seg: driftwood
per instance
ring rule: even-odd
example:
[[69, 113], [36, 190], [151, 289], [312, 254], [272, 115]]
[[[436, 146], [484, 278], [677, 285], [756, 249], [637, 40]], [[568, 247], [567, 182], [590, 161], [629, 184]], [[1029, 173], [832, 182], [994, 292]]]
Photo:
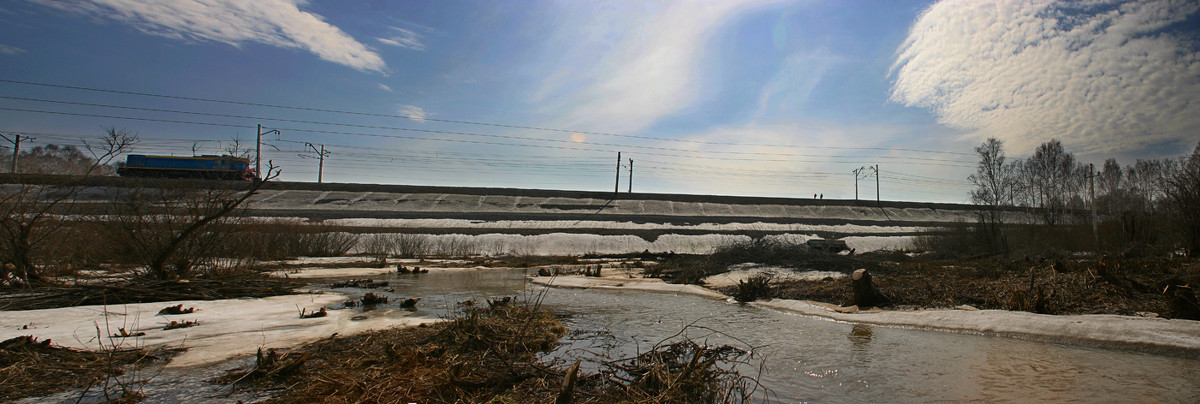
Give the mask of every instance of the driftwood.
[[581, 362], [578, 359], [573, 366], [569, 370], [563, 380], [562, 388], [556, 399], [555, 404], [570, 404], [573, 400], [574, 391], [578, 376], [578, 370]]
[[853, 300], [852, 304], [861, 308], [868, 307], [884, 306], [892, 304], [890, 299], [876, 288], [873, 283], [871, 275], [864, 269], [859, 269], [854, 271], [852, 276]]

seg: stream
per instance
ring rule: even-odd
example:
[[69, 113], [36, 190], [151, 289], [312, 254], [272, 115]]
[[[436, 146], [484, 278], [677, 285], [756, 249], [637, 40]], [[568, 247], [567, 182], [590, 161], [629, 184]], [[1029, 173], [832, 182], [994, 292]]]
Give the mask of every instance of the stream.
[[725, 343], [742, 348], [754, 347], [765, 361], [761, 375], [756, 368], [741, 369], [758, 378], [774, 401], [902, 402], [955, 401], [1125, 401], [1200, 402], [1200, 360], [980, 335], [850, 324], [690, 295], [634, 291], [552, 288], [526, 284], [524, 270], [436, 271], [418, 276], [395, 274], [375, 278], [389, 282], [395, 297], [421, 296], [419, 310], [408, 315], [449, 316], [458, 301], [510, 295], [542, 299], [543, 306], [561, 315], [572, 332], [549, 358], [563, 358], [589, 351], [606, 351], [610, 358], [630, 357], [681, 331], [696, 342]]
[[[762, 367], [742, 366], [742, 374], [756, 377], [762, 386], [755, 397], [776, 402], [906, 402], [955, 401], [1086, 402], [1103, 401], [1200, 402], [1200, 360], [973, 334], [929, 331], [844, 323], [691, 295], [635, 291], [551, 288], [526, 283], [527, 270], [476, 270], [434, 271], [423, 275], [391, 274], [373, 277], [390, 285], [382, 291], [395, 303], [407, 297], [422, 297], [415, 311], [401, 309], [392, 304], [362, 313], [367, 316], [416, 316], [434, 318], [450, 316], [460, 301], [512, 296], [541, 300], [543, 306], [560, 315], [572, 331], [546, 359], [573, 363], [576, 357], [585, 357], [584, 370], [589, 370], [586, 359], [599, 352], [611, 358], [631, 357], [678, 333], [698, 342], [754, 349]], [[203, 382], [227, 370], [253, 361], [245, 358], [197, 369], [168, 369], [152, 376], [143, 389], [148, 402], [223, 402], [264, 399]], [[360, 296], [368, 289], [338, 288], [337, 292]]]

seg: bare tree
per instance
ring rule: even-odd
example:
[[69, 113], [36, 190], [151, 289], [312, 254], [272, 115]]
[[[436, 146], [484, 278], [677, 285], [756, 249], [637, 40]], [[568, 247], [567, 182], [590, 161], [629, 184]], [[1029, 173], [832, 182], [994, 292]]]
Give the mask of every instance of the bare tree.
[[1046, 224], [1054, 225], [1059, 223], [1072, 196], [1078, 194], [1077, 164], [1073, 154], [1066, 152], [1061, 142], [1055, 139], [1038, 146], [1033, 155], [1026, 160], [1024, 167], [1027, 171], [1029, 183]]
[[1124, 188], [1122, 187], [1123, 179], [1123, 171], [1121, 166], [1114, 158], [1109, 158], [1105, 162], [1096, 179], [1097, 203], [1099, 210], [1110, 214], [1117, 210], [1123, 203], [1126, 198]]
[[108, 128], [98, 143], [85, 142], [85, 147], [92, 156], [91, 162], [78, 176], [59, 186], [29, 182], [6, 185], [7, 190], [0, 198], [0, 242], [4, 247], [0, 257], [5, 263], [5, 270], [0, 275], [0, 281], [12, 285], [29, 285], [45, 282], [43, 275], [32, 258], [40, 244], [56, 235], [66, 225], [64, 220], [55, 219], [59, 213], [71, 214], [70, 210], [59, 212], [69, 205], [81, 188], [83, 180], [95, 174], [121, 153], [137, 143], [137, 136], [126, 131]]
[[156, 187], [130, 190], [115, 198], [113, 208], [108, 216], [110, 230], [125, 243], [125, 248], [146, 268], [148, 277], [164, 280], [189, 278], [194, 275], [197, 265], [203, 260], [212, 258], [217, 246], [226, 235], [222, 232], [231, 222], [234, 213], [267, 182], [278, 177], [280, 170], [269, 162], [267, 175], [243, 187], [227, 182], [214, 182], [203, 188], [174, 188], [160, 184]]
[[971, 192], [972, 202], [982, 207], [980, 213], [982, 221], [988, 224], [993, 237], [998, 235], [1002, 221], [1002, 207], [1011, 202], [1012, 198], [1014, 176], [1013, 165], [1007, 164], [1002, 142], [995, 138], [990, 138], [981, 145], [975, 149], [980, 158], [976, 173], [969, 176], [969, 180], [976, 185]]
[[[21, 163], [20, 172], [29, 174], [83, 175], [96, 166], [94, 159], [74, 145], [68, 145], [62, 146], [54, 144], [35, 147], [22, 153], [19, 158]], [[103, 175], [111, 173], [107, 166], [99, 166], [101, 172], [95, 173]]]
[[242, 158], [249, 158], [254, 149], [253, 149], [248, 146], [243, 147], [243, 144], [239, 137], [234, 137], [222, 147], [222, 152], [226, 155]]
[[1164, 189], [1167, 201], [1175, 218], [1174, 222], [1180, 229], [1187, 247], [1189, 257], [1200, 257], [1200, 142], [1191, 154], [1185, 159], [1178, 170], [1172, 173]]

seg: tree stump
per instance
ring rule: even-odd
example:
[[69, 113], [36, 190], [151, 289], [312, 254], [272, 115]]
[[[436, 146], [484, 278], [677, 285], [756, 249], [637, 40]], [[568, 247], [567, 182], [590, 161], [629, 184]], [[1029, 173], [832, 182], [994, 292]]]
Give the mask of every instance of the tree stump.
[[1200, 304], [1195, 293], [1192, 288], [1186, 285], [1170, 285], [1163, 291], [1170, 305], [1171, 313], [1168, 315], [1173, 318], [1196, 320], [1200, 320]]
[[891, 303], [889, 298], [878, 290], [873, 284], [871, 275], [864, 269], [859, 269], [854, 271], [852, 276], [853, 300], [853, 304], [861, 308], [887, 305]]

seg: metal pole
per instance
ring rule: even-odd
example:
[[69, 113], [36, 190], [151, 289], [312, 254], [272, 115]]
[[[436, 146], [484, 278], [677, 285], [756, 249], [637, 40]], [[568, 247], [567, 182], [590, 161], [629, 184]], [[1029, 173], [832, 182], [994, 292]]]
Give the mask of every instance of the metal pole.
[[306, 146], [318, 153], [319, 159], [318, 184], [323, 182], [323, 160], [327, 153], [325, 149], [323, 144], [319, 145], [321, 146], [319, 150], [312, 144], [306, 142]]
[[619, 179], [621, 160], [621, 152], [618, 152], [618, 155], [616, 165], [616, 181], [614, 185], [614, 194], [619, 193]]
[[261, 168], [261, 146], [262, 144], [261, 139], [263, 134], [261, 124], [258, 124], [256, 134], [257, 132], [256, 140], [255, 175], [262, 179]]
[[877, 190], [877, 202], [880, 202], [879, 187], [879, 173], [878, 164], [877, 164], [874, 171], [875, 171]]
[[857, 169], [851, 171], [855, 174], [855, 201], [859, 200], [858, 183], [860, 172], [863, 168], [861, 167]]
[[20, 147], [21, 135], [14, 135], [14, 150], [11, 165], [11, 173], [16, 174], [18, 166], [18, 158]]
[[323, 183], [323, 163], [325, 155], [325, 149], [322, 143], [321, 148], [319, 155], [319, 166], [318, 179], [318, 183]]
[[634, 193], [634, 159], [630, 158], [629, 161], [629, 193]]

